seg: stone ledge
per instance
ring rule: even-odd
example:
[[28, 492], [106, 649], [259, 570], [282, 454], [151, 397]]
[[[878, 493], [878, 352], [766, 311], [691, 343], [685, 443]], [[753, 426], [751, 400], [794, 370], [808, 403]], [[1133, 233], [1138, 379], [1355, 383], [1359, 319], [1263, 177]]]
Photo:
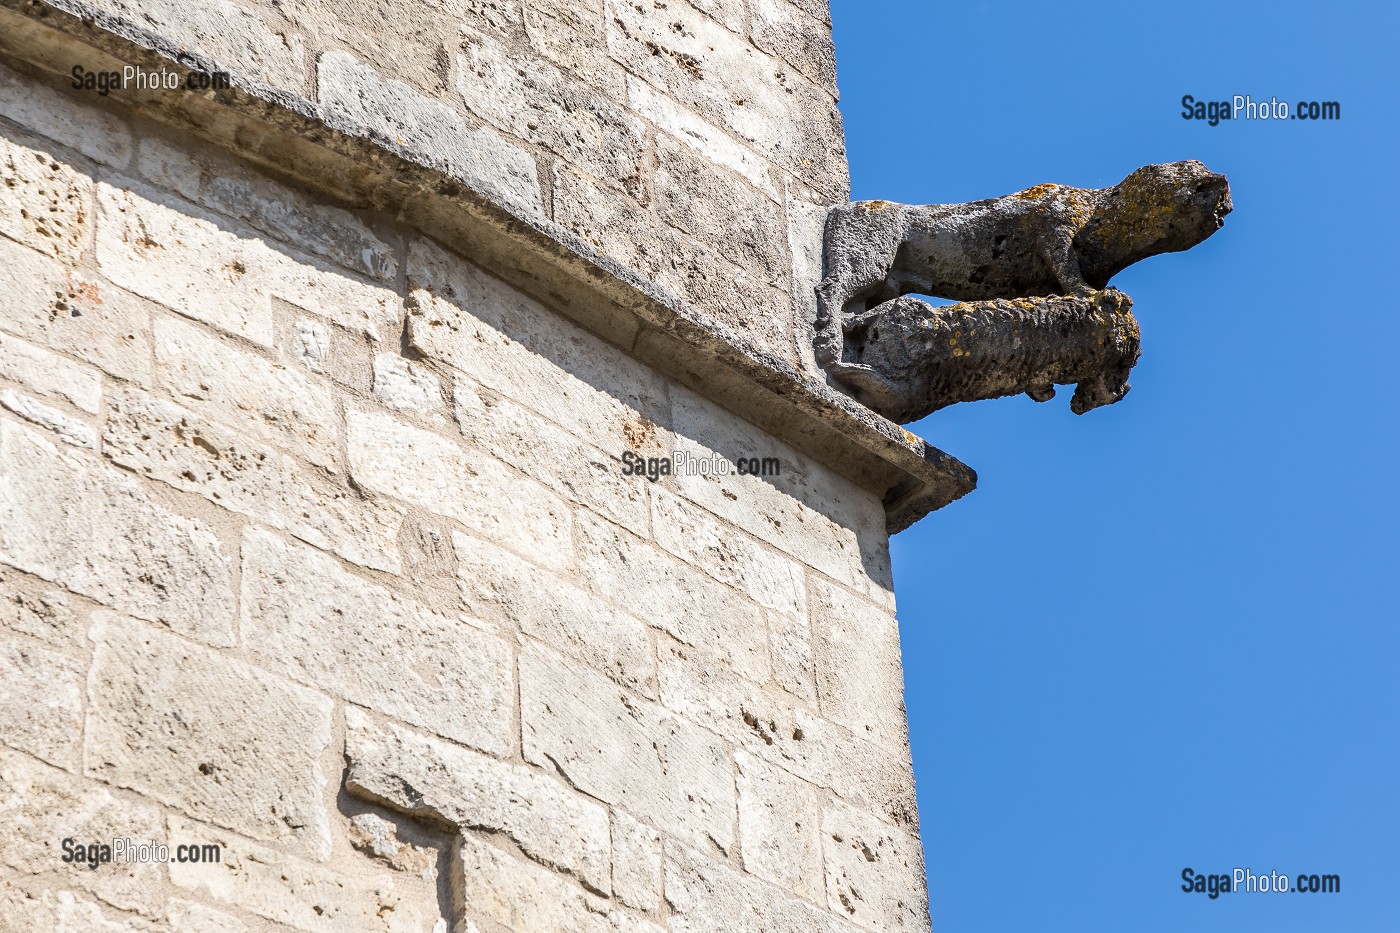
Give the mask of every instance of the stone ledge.
[[632, 273], [556, 223], [445, 170], [430, 166], [403, 143], [356, 127], [314, 103], [190, 53], [131, 22], [72, 0], [0, 0], [0, 61], [66, 89], [74, 62], [90, 70], [117, 70], [130, 63], [150, 70], [231, 71], [231, 89], [201, 92], [128, 92], [91, 98], [94, 105], [149, 118], [238, 155], [341, 206], [392, 215], [469, 257], [509, 283], [859, 484], [882, 494], [891, 534], [974, 489], [977, 477], [970, 468], [807, 373], [758, 349], [692, 305]]

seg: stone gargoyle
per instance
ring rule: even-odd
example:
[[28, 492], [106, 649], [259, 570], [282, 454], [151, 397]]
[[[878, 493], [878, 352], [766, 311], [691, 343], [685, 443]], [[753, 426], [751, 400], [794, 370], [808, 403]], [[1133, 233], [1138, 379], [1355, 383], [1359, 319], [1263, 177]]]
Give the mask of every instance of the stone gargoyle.
[[[1128, 390], [1127, 377], [1139, 354], [1138, 330], [1127, 295], [1105, 286], [1116, 273], [1147, 256], [1190, 249], [1220, 228], [1232, 205], [1227, 179], [1195, 161], [1141, 167], [1115, 186], [1097, 190], [1045, 184], [999, 198], [952, 205], [906, 205], [883, 201], [855, 202], [833, 208], [825, 223], [824, 278], [817, 288], [816, 358], [834, 378], [870, 408], [903, 424], [953, 403], [1023, 393], [1040, 402], [1055, 396], [1054, 384], [1079, 384], [1070, 408], [1077, 414], [1120, 400]], [[936, 308], [909, 295], [948, 298], [963, 303]]]

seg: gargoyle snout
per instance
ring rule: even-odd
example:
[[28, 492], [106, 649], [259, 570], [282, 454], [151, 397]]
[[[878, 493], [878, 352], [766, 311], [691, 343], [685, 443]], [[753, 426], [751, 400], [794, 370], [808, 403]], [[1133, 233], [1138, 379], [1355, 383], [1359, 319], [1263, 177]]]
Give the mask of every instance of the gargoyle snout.
[[1215, 229], [1222, 228], [1225, 216], [1234, 210], [1228, 181], [1225, 175], [1204, 170], [1204, 166], [1200, 166], [1201, 176], [1195, 183], [1194, 189], [1197, 203], [1210, 213]]

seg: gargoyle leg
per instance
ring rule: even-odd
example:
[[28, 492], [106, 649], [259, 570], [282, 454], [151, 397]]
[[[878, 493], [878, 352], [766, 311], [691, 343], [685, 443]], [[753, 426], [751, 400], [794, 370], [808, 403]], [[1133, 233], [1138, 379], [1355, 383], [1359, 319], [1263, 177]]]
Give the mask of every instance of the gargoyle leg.
[[875, 288], [883, 281], [883, 276], [876, 273], [868, 273], [862, 277], [859, 269], [846, 269], [843, 275], [830, 275], [817, 286], [817, 314], [815, 324], [815, 351], [818, 362], [825, 367], [840, 361], [844, 342], [843, 324], [845, 313], [845, 306], [858, 296]]
[[1050, 265], [1063, 295], [1086, 296], [1093, 291], [1085, 280], [1073, 248], [1073, 239], [1076, 231], [1068, 230], [1058, 233], [1046, 241], [1041, 250], [1042, 256]]

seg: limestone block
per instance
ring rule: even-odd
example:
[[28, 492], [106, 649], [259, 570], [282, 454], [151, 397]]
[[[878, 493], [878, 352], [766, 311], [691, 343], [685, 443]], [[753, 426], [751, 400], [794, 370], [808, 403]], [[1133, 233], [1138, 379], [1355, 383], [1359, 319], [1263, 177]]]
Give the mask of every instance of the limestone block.
[[659, 927], [613, 908], [605, 901], [588, 893], [565, 879], [531, 863], [512, 857], [468, 834], [460, 839], [460, 870], [453, 879], [457, 895], [456, 902], [464, 906], [463, 916], [457, 918], [458, 925], [467, 926], [474, 920], [486, 920], [518, 933], [553, 930], [581, 933], [660, 933]]
[[678, 446], [700, 459], [718, 454], [732, 462], [742, 458], [779, 458], [781, 470], [776, 476], [730, 475], [677, 475], [676, 488], [684, 497], [791, 556], [841, 582], [862, 588], [865, 578], [857, 529], [882, 528], [883, 514], [877, 498], [810, 461], [786, 445], [694, 393], [677, 387], [672, 390], [674, 422]]
[[648, 626], [633, 613], [610, 605], [598, 596], [574, 585], [564, 577], [553, 575], [488, 542], [458, 532], [453, 534], [453, 548], [458, 560], [459, 590], [468, 614], [506, 630], [515, 629], [544, 642], [635, 691], [654, 698], [657, 694], [654, 652]]
[[661, 838], [659, 832], [614, 808], [611, 813], [613, 865], [612, 870], [612, 888], [614, 896], [623, 903], [640, 910], [650, 912], [656, 909], [660, 900], [663, 856]]
[[461, 432], [475, 447], [511, 465], [559, 493], [642, 536], [648, 531], [647, 483], [621, 472], [618, 450], [602, 451], [538, 414], [480, 388], [465, 377], [455, 379], [453, 394], [454, 417]]
[[61, 767], [74, 770], [80, 765], [85, 670], [82, 664], [65, 655], [33, 645], [18, 637], [0, 635], [0, 743], [20, 749]]
[[95, 108], [75, 97], [63, 94], [47, 84], [0, 66], [0, 114], [26, 128], [78, 151], [96, 161], [116, 167], [124, 166], [130, 158], [133, 146], [132, 137], [124, 122], [109, 112]]
[[786, 233], [773, 199], [731, 174], [718, 170], [692, 148], [663, 135], [657, 137], [657, 166], [652, 181], [656, 213], [673, 226], [697, 238], [705, 239], [722, 249], [725, 258], [760, 281], [788, 291], [790, 270]]
[[350, 411], [348, 418], [348, 443], [352, 478], [362, 486], [460, 521], [467, 527], [541, 565], [556, 568], [568, 565], [572, 551], [571, 510], [563, 501], [533, 481], [519, 476], [500, 462], [479, 451], [468, 450], [442, 436], [410, 426], [380, 413]]
[[627, 93], [630, 107], [667, 134], [688, 146], [711, 163], [729, 170], [775, 199], [781, 190], [781, 178], [764, 157], [734, 139], [729, 133], [687, 108], [679, 105], [670, 97], [657, 91], [641, 79], [627, 75]]
[[0, 566], [0, 626], [38, 638], [50, 644], [70, 649], [84, 645], [86, 636], [85, 613], [78, 605], [80, 601], [70, 594], [46, 585], [34, 578]]
[[821, 803], [817, 788], [751, 754], [741, 751], [736, 753], [739, 827], [744, 870], [816, 903], [825, 903], [825, 883], [820, 842]]
[[238, 349], [201, 328], [174, 319], [155, 322], [156, 357], [162, 383], [186, 407], [206, 417], [221, 421], [252, 437], [273, 443], [320, 466], [335, 467], [338, 450], [337, 416], [332, 392], [295, 370]]
[[469, 23], [498, 35], [512, 35], [522, 26], [523, 8], [522, 0], [462, 0], [458, 7], [463, 11], [462, 21]]
[[384, 79], [376, 70], [346, 52], [332, 51], [320, 55], [318, 77], [320, 101], [327, 113], [328, 122], [352, 134], [369, 135], [391, 142], [408, 156], [446, 172], [499, 198], [503, 203], [527, 214], [539, 215], [544, 211], [534, 157], [487, 127], [470, 127], [459, 113], [400, 82]]
[[425, 415], [444, 408], [441, 386], [438, 379], [427, 368], [414, 363], [397, 354], [381, 353], [374, 358], [372, 391], [375, 397], [389, 409], [414, 411]]
[[869, 814], [837, 802], [827, 809], [822, 820], [822, 834], [826, 868], [826, 886], [830, 909], [846, 916], [860, 926], [873, 931], [927, 931], [931, 929], [921, 845], [919, 838], [877, 820]]
[[139, 175], [159, 188], [173, 190], [192, 201], [198, 201], [203, 183], [204, 165], [194, 157], [190, 151], [171, 144], [160, 137], [152, 135], [141, 138], [137, 151], [136, 170]]
[[351, 818], [348, 834], [351, 846], [397, 871], [413, 874], [431, 883], [436, 881], [439, 851], [435, 847], [417, 845], [398, 839], [398, 827], [392, 822], [373, 813], [361, 813]]
[[404, 902], [386, 875], [350, 876], [173, 815], [169, 820], [170, 839], [186, 844], [216, 844], [222, 846], [220, 863], [170, 863], [170, 879], [176, 886], [252, 912], [280, 926], [310, 933], [427, 933], [430, 920], [420, 905]]
[[814, 704], [817, 698], [810, 623], [805, 615], [799, 617], [780, 613], [766, 613], [765, 617], [767, 621], [774, 682], [793, 696], [809, 704]]
[[162, 623], [176, 631], [215, 645], [233, 644], [234, 596], [231, 583], [232, 566], [215, 535], [201, 523], [176, 515], [152, 500], [133, 478], [76, 455], [64, 453], [27, 428], [0, 423], [0, 561], [132, 614]]
[[603, 44], [603, 0], [537, 0], [524, 9], [523, 24], [532, 48], [544, 58], [580, 79], [590, 88], [615, 101], [621, 102], [626, 100], [626, 72], [606, 54]]
[[605, 594], [659, 629], [757, 683], [767, 682], [771, 673], [768, 646], [760, 609], [737, 592], [651, 545], [585, 513], [578, 517], [578, 575], [595, 593]]
[[167, 921], [173, 930], [182, 933], [247, 933], [249, 927], [238, 919], [228, 914], [201, 904], [179, 898], [171, 898], [168, 903], [166, 915]]
[[292, 458], [171, 403], [132, 389], [113, 392], [104, 435], [104, 453], [115, 463], [290, 533], [315, 546], [330, 550], [353, 562], [376, 569], [399, 572], [398, 537], [404, 511], [380, 499], [357, 495], [299, 468]]
[[346, 786], [351, 793], [379, 801], [398, 810], [452, 826], [495, 832], [513, 841], [527, 855], [547, 867], [573, 875], [593, 891], [607, 893], [610, 888], [610, 829], [607, 809], [576, 792], [557, 779], [532, 767], [506, 762], [412, 732], [395, 724], [378, 725], [360, 710], [347, 709]]
[[870, 742], [901, 750], [907, 749], [908, 737], [903, 693], [904, 689], [898, 629], [894, 617], [886, 611], [827, 582], [816, 579], [813, 586], [812, 624], [816, 678], [823, 715]]
[[146, 386], [151, 382], [149, 313], [141, 301], [113, 286], [69, 270], [37, 253], [0, 237], [0, 327], [9, 332], [90, 363], [115, 376]]
[[92, 449], [96, 447], [97, 439], [96, 431], [87, 424], [35, 399], [4, 387], [0, 392], [0, 406], [41, 427], [48, 429], [60, 440], [74, 447]]
[[309, 319], [303, 318], [298, 320], [294, 326], [293, 337], [290, 349], [291, 357], [315, 373], [324, 373], [327, 359], [330, 351], [330, 330], [325, 324]]
[[239, 4], [229, 0], [214, 0], [202, 8], [194, 9], [176, 0], [103, 0], [102, 6], [125, 17], [182, 48], [207, 57], [225, 68], [245, 74], [279, 89], [299, 94], [304, 93], [306, 44], [302, 35], [289, 29], [281, 17], [270, 11], [265, 12], [253, 4]]
[[634, 445], [628, 439], [653, 433], [666, 407], [666, 382], [654, 371], [524, 295], [505, 286], [477, 268], [421, 239], [410, 245], [408, 270], [411, 292], [409, 325], [411, 346], [428, 356], [447, 363], [479, 384], [549, 418], [599, 450], [620, 452]]
[[845, 200], [847, 183], [843, 133], [833, 97], [777, 58], [764, 53], [691, 6], [657, 0], [607, 0], [607, 45], [613, 56], [663, 94], [696, 111], [832, 197], [831, 201]]
[[316, 37], [317, 51], [340, 50], [358, 57], [380, 82], [390, 78], [427, 97], [447, 99], [451, 91], [449, 50], [460, 23], [471, 18], [473, 9], [486, 5], [478, 0], [455, 0], [449, 3], [438, 0], [370, 0], [330, 7], [317, 0], [281, 0], [276, 8], [298, 28]]
[[791, 346], [791, 303], [786, 293], [736, 265], [725, 253], [726, 244], [677, 231], [621, 192], [605, 188], [559, 163], [554, 172], [554, 220], [590, 245], [664, 291], [695, 306], [733, 334], [734, 338], [784, 355]]
[[702, 509], [661, 489], [653, 489], [651, 493], [653, 537], [663, 548], [717, 579], [742, 591], [757, 604], [780, 613], [800, 618], [806, 616], [806, 598], [803, 568], [790, 558], [758, 543], [731, 525], [719, 521]]
[[733, 32], [742, 34], [744, 30], [744, 16], [746, 4], [737, 0], [692, 0], [691, 5]]
[[349, 573], [332, 558], [257, 528], [244, 531], [242, 587], [242, 632], [251, 652], [262, 664], [289, 677], [494, 754], [507, 755], [513, 747], [511, 652], [505, 641], [464, 622], [442, 616], [394, 592]]
[[794, 338], [803, 368], [810, 370], [818, 369], [812, 336], [817, 314], [816, 288], [824, 275], [823, 254], [826, 218], [830, 207], [819, 194], [793, 181], [785, 186], [785, 211], [787, 219], [787, 243], [792, 262], [791, 278], [794, 315]]
[[596, 177], [610, 179], [632, 187], [641, 185], [646, 125], [618, 103], [534, 56], [512, 56], [502, 44], [464, 25], [461, 31], [455, 87], [468, 108], [487, 122], [525, 140], [541, 146]]
[[275, 341], [273, 297], [325, 316], [348, 329], [378, 337], [382, 329], [395, 326], [400, 300], [390, 287], [360, 279], [319, 259], [270, 243], [263, 234], [162, 193], [129, 183], [119, 186], [98, 184], [97, 258], [102, 272], [115, 283], [194, 318], [271, 348]]
[[667, 645], [660, 648], [658, 670], [664, 707], [707, 728], [733, 744], [817, 786], [830, 789], [839, 796], [895, 824], [918, 829], [912, 766], [907, 753], [866, 742], [793, 702], [791, 697], [765, 690], [716, 665], [705, 662], [683, 646]]
[[59, 398], [92, 415], [98, 412], [101, 401], [101, 375], [91, 368], [68, 360], [56, 354], [23, 340], [0, 333], [0, 378], [12, 381], [34, 391]]
[[709, 933], [720, 930], [730, 933], [854, 933], [856, 928], [807, 902], [788, 896], [777, 888], [683, 847], [668, 847], [664, 895], [670, 908], [669, 929], [674, 933]]
[[836, 61], [830, 26], [784, 0], [750, 0], [749, 7], [751, 19], [750, 33], [755, 46], [782, 59], [832, 95], [836, 95]]
[[110, 845], [118, 838], [137, 844], [166, 844], [163, 820], [157, 806], [113, 794], [110, 788], [36, 762], [14, 752], [0, 751], [0, 822], [6, 829], [0, 836], [0, 862], [22, 874], [62, 876], [63, 882], [83, 889], [114, 907], [157, 918], [163, 911], [163, 868], [158, 864], [126, 861], [112, 848], [113, 861], [93, 867], [86, 863], [64, 862], [66, 838], [73, 846], [86, 848], [89, 844]]
[[330, 741], [331, 702], [325, 697], [236, 660], [137, 622], [101, 612], [91, 634], [96, 646], [90, 681], [90, 704], [86, 734], [86, 773], [118, 786], [135, 789], [161, 802], [257, 839], [289, 845], [324, 859], [331, 851], [320, 758]]
[[0, 136], [0, 233], [35, 249], [69, 263], [75, 262], [91, 240], [92, 212], [92, 183], [89, 178], [45, 149], [39, 141], [22, 142]]
[[522, 727], [526, 760], [558, 770], [572, 786], [605, 802], [623, 808], [651, 825], [701, 848], [729, 851], [734, 841], [735, 798], [732, 759], [721, 741], [649, 701], [637, 698], [600, 675], [585, 671], [543, 648], [527, 647], [519, 659]]
[[103, 910], [98, 904], [69, 890], [33, 892], [23, 891], [0, 879], [0, 914], [11, 929], [18, 931], [44, 931], [48, 933], [154, 933], [159, 928], [131, 916]]
[[209, 163], [198, 200], [206, 207], [245, 222], [250, 226], [301, 251], [310, 251], [355, 272], [381, 282], [393, 283], [398, 273], [398, 260], [393, 249], [352, 213], [323, 203], [260, 175], [231, 160], [204, 156]]

